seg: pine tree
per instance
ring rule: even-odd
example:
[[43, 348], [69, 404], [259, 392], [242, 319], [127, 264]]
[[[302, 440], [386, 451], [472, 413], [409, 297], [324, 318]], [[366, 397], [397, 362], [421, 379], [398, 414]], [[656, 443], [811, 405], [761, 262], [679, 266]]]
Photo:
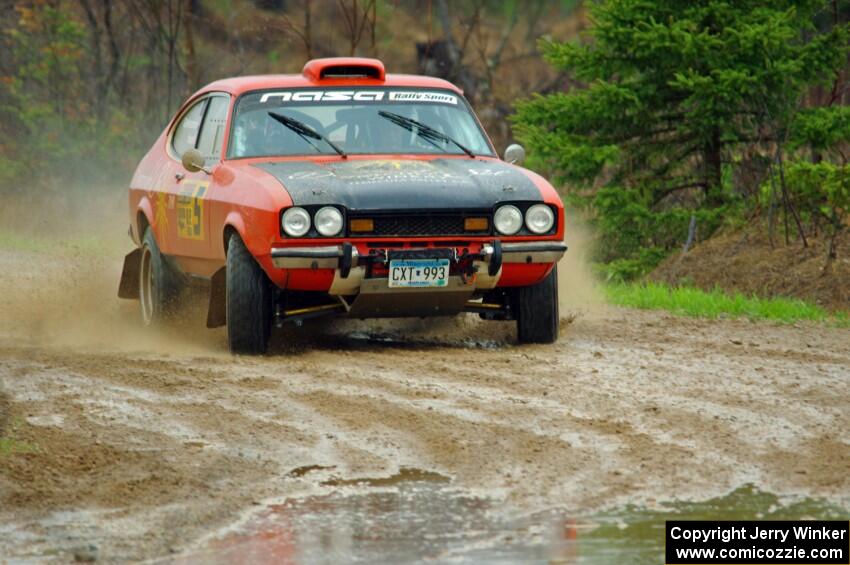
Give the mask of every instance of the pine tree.
[[812, 85], [831, 83], [847, 58], [847, 26], [818, 31], [813, 21], [830, 3], [822, 1], [760, 0], [607, 0], [590, 4], [592, 26], [586, 42], [570, 43], [544, 42], [543, 47], [547, 61], [587, 87], [535, 98], [519, 103], [514, 119], [516, 131], [532, 155], [567, 181], [587, 185], [594, 181], [641, 191], [650, 207], [685, 189], [699, 194], [702, 206], [718, 209], [728, 199], [722, 188], [723, 166], [743, 144], [776, 141], [785, 136], [803, 93]]

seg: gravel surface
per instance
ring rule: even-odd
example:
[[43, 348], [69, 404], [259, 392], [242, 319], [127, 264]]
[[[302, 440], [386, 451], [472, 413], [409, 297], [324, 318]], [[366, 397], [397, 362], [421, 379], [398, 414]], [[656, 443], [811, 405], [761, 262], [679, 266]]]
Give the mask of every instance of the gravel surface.
[[257, 359], [229, 356], [222, 330], [207, 331], [195, 313], [174, 329], [155, 334], [137, 328], [135, 305], [114, 299], [119, 269], [115, 260], [51, 256], [44, 252], [0, 251], [0, 397], [0, 432], [9, 453], [0, 452], [0, 555], [13, 558], [114, 560], [156, 558], [192, 550], [204, 538], [237, 521], [261, 502], [340, 488], [352, 479], [388, 477], [407, 467], [448, 477], [455, 487], [504, 499], [509, 506], [530, 511], [555, 507], [578, 513], [631, 503], [650, 504], [660, 500], [709, 498], [750, 482], [765, 491], [823, 497], [846, 505], [850, 496], [850, 330], [811, 325], [786, 326], [730, 320], [710, 321], [679, 318], [663, 313], [597, 307], [567, 308], [560, 341], [552, 346], [516, 346], [513, 324], [479, 321], [475, 316], [429, 321], [324, 322], [302, 332], [278, 331], [271, 354]]

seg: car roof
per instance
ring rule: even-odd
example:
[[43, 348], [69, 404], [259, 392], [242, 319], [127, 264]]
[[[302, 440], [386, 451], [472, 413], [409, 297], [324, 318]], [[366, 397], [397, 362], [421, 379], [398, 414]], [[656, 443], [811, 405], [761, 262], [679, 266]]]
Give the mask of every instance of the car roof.
[[[197, 92], [196, 95], [214, 91], [227, 92], [237, 96], [247, 91], [280, 88], [360, 86], [378, 86], [447, 89], [462, 95], [462, 90], [448, 81], [438, 78], [419, 75], [399, 74], [385, 74], [383, 63], [377, 59], [340, 57], [310, 60], [306, 63], [301, 74], [256, 75], [221, 79], [207, 85]], [[339, 72], [324, 76], [333, 71]]]

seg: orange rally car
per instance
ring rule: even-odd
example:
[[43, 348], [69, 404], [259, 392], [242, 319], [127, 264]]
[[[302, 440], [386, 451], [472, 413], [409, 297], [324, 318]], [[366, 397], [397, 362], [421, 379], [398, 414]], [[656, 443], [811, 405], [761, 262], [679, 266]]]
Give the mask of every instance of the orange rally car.
[[156, 325], [173, 313], [189, 280], [205, 280], [209, 285], [208, 327], [226, 325], [230, 349], [236, 353], [264, 353], [273, 325], [296, 324], [317, 316], [382, 317], [421, 317], [473, 312], [487, 319], [516, 320], [520, 343], [552, 343], [558, 335], [557, 262], [565, 252], [563, 204], [548, 181], [519, 165], [525, 152], [514, 144], [501, 160], [458, 87], [432, 77], [387, 74], [381, 61], [361, 58], [333, 58], [308, 61], [300, 75], [240, 77], [213, 82], [187, 100], [139, 164], [129, 191], [130, 235], [138, 248], [126, 256], [118, 296], [139, 300], [143, 324]]

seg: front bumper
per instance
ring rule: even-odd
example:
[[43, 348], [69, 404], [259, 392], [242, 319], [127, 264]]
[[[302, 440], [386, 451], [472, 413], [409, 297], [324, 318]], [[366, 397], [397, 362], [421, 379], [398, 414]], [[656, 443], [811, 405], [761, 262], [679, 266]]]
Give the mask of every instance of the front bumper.
[[[345, 269], [356, 268], [362, 263], [379, 260], [385, 262], [393, 258], [392, 251], [383, 255], [379, 252], [372, 255], [361, 257], [356, 247], [350, 244], [323, 246], [273, 248], [270, 253], [275, 267], [287, 269], [307, 268], [312, 269]], [[489, 265], [505, 263], [549, 263], [558, 261], [567, 250], [567, 246], [560, 242], [533, 242], [501, 243], [497, 240], [483, 245], [475, 258]], [[425, 256], [433, 256], [445, 250], [441, 248], [422, 248], [415, 250], [399, 250], [404, 254], [410, 251], [414, 251]]]
[[[314, 269], [339, 268], [346, 251], [342, 245], [334, 246], [296, 247], [278, 248], [272, 248], [271, 255], [275, 267], [287, 269], [296, 269], [303, 268]], [[349, 264], [355, 266], [358, 261], [358, 253], [356, 247], [349, 246], [347, 251], [350, 255]]]
[[502, 255], [502, 261], [505, 263], [545, 263], [558, 262], [567, 250], [567, 246], [561, 242], [520, 242], [518, 243], [505, 243], [501, 245]]
[[[568, 248], [561, 242], [519, 242], [505, 243], [496, 240], [470, 246], [395, 248], [358, 248], [348, 242], [338, 245], [273, 248], [270, 254], [274, 267], [296, 273], [324, 271], [332, 275], [332, 281], [321, 288], [338, 300], [339, 304], [321, 308], [343, 309], [348, 316], [361, 318], [380, 317], [452, 315], [468, 308], [472, 299], [481, 296], [498, 285], [504, 276], [503, 285], [514, 286], [518, 283], [517, 272], [522, 272], [520, 279], [528, 280], [524, 284], [532, 284], [547, 272], [547, 267], [561, 258]], [[449, 259], [452, 266], [447, 285], [442, 287], [412, 288], [389, 287], [387, 275], [390, 262], [397, 259], [427, 259], [431, 258]], [[298, 312], [285, 312], [285, 318], [295, 316]]]
[[361, 254], [355, 246], [347, 242], [340, 245], [272, 248], [271, 255], [273, 266], [283, 269], [329, 269], [334, 271], [333, 281], [328, 292], [333, 295], [350, 295], [359, 293], [366, 278], [369, 266], [377, 264], [386, 265], [394, 259], [435, 258], [448, 258], [453, 265], [467, 265], [468, 271], [462, 282], [472, 290], [486, 290], [496, 287], [501, 276], [503, 264], [550, 264], [558, 261], [568, 249], [562, 242], [523, 242], [501, 243], [498, 239], [480, 245], [480, 250], [471, 253], [465, 248], [461, 254], [457, 247], [434, 247], [390, 249], [369, 249], [368, 255]]

